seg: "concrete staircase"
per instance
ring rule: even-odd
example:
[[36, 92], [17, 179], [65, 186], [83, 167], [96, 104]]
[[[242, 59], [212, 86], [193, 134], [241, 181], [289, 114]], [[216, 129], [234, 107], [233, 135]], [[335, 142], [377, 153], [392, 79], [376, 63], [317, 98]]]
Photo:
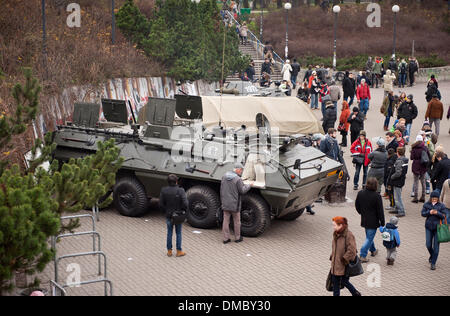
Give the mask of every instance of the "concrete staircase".
[[[246, 45], [239, 45], [239, 49], [243, 55], [249, 55], [255, 64], [255, 79], [259, 79], [261, 72], [261, 66], [264, 62], [264, 56], [256, 50], [254, 46], [256, 44], [249, 41]], [[282, 80], [282, 76], [279, 67], [273, 66], [274, 73], [272, 73], [271, 78], [272, 81]], [[235, 81], [239, 81], [241, 80], [238, 73], [233, 75], [226, 78], [226, 82]]]

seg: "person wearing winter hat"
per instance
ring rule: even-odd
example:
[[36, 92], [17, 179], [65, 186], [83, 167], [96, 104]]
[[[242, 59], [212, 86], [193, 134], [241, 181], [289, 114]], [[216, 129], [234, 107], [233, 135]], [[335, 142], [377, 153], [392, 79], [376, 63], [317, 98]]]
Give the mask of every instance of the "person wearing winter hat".
[[445, 205], [439, 202], [440, 194], [438, 190], [436, 190], [431, 193], [429, 201], [425, 203], [422, 209], [421, 215], [426, 218], [425, 226], [426, 234], [426, 246], [428, 251], [430, 255], [429, 260], [431, 270], [435, 270], [435, 267], [439, 253], [439, 244], [437, 236], [437, 227], [440, 223], [440, 221], [445, 219]]
[[398, 231], [398, 227], [397, 227], [399, 219], [394, 216], [390, 218], [390, 222], [383, 227], [378, 228], [382, 234], [383, 244], [387, 251], [387, 265], [394, 265], [395, 259], [396, 261], [397, 249], [400, 245], [400, 236]]
[[368, 155], [369, 160], [371, 161], [370, 165], [370, 169], [368, 173], [368, 178], [373, 177], [377, 179], [378, 183], [377, 192], [380, 193], [381, 191], [381, 187], [384, 182], [384, 175], [385, 165], [387, 161], [387, 152], [385, 146], [385, 140], [380, 136], [376, 141], [377, 148], [373, 152]]
[[[428, 150], [424, 143], [422, 135], [417, 135], [416, 141], [412, 146], [410, 159], [413, 161], [412, 166], [412, 170], [414, 177], [414, 198], [412, 202], [415, 203], [421, 202], [425, 202], [425, 195], [426, 191], [425, 184], [425, 175], [427, 171], [427, 164], [423, 163], [422, 156], [424, 151], [429, 158]], [[418, 185], [419, 179], [422, 187], [422, 194], [420, 200], [418, 200]], [[427, 160], [431, 160], [430, 158]]]

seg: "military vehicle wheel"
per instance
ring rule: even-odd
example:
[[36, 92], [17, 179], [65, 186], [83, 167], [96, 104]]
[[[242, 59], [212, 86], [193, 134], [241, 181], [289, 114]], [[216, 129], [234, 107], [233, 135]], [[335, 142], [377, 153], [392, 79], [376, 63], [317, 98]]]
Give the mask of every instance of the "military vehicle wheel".
[[216, 227], [217, 221], [216, 214], [221, 205], [219, 195], [211, 188], [207, 186], [200, 186], [195, 186], [188, 189], [186, 193], [189, 204], [189, 210], [187, 218], [188, 223], [192, 226], [198, 228], [211, 228]]
[[296, 211], [288, 214], [284, 216], [278, 218], [278, 219], [288, 221], [293, 221], [295, 220], [303, 214], [305, 209], [303, 208], [301, 209]]
[[269, 227], [271, 219], [269, 206], [264, 199], [260, 196], [255, 194], [250, 193], [242, 196], [241, 221], [241, 235], [249, 237], [256, 237], [260, 235]]
[[132, 217], [138, 217], [143, 215], [147, 212], [148, 208], [148, 200], [145, 188], [139, 181], [139, 180], [133, 177], [123, 177], [117, 181], [116, 185], [115, 185], [113, 194], [114, 200], [114, 205], [121, 215]]

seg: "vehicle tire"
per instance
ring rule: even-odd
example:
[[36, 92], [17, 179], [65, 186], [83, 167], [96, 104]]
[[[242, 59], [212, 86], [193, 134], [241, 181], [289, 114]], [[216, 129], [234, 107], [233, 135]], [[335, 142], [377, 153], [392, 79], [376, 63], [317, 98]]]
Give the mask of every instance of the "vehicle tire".
[[189, 204], [189, 209], [187, 219], [188, 223], [192, 226], [196, 228], [204, 228], [204, 229], [216, 227], [217, 225], [217, 210], [220, 208], [221, 204], [219, 196], [213, 188], [207, 186], [200, 185], [189, 188], [186, 193]]
[[143, 216], [148, 210], [148, 199], [145, 188], [142, 184], [137, 178], [128, 176], [119, 179], [116, 184], [114, 188], [113, 196], [114, 200], [113, 203], [115, 207], [121, 215], [131, 217], [136, 217]]
[[264, 199], [260, 196], [256, 194], [250, 193], [242, 196], [241, 219], [241, 235], [248, 237], [256, 237], [262, 234], [270, 225], [271, 220], [270, 209], [268, 205]]
[[301, 209], [296, 211], [288, 214], [284, 216], [278, 218], [278, 219], [286, 221], [293, 221], [300, 217], [304, 212], [305, 208], [303, 208]]

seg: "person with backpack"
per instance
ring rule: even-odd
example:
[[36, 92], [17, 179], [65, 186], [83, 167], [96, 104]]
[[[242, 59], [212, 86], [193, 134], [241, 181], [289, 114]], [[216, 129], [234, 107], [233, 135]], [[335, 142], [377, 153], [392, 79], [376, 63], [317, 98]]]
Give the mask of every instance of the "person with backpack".
[[431, 75], [431, 77], [427, 84], [427, 89], [425, 93], [426, 97], [426, 101], [429, 102], [431, 101], [434, 95], [437, 95], [439, 100], [441, 99], [439, 96], [438, 83], [435, 77], [435, 75]]
[[394, 164], [387, 182], [392, 188], [394, 193], [395, 209], [389, 212], [391, 214], [396, 214], [397, 217], [401, 217], [405, 216], [405, 208], [402, 199], [402, 188], [404, 187], [408, 170], [408, 166], [409, 160], [405, 156], [405, 147], [397, 147], [397, 159]]
[[409, 85], [411, 88], [414, 84], [415, 80], [415, 73], [418, 72], [419, 68], [418, 63], [415, 57], [412, 57], [410, 61], [408, 66], [409, 78], [410, 83]]
[[187, 214], [188, 210], [188, 202], [185, 191], [184, 189], [178, 186], [178, 178], [175, 174], [170, 174], [167, 179], [169, 186], [162, 188], [159, 200], [159, 208], [166, 214], [167, 234], [167, 256], [172, 257], [172, 244], [173, 228], [175, 225], [176, 235], [176, 248], [177, 250], [176, 257], [181, 257], [187, 255], [182, 249], [182, 223], [174, 223], [174, 214]]
[[428, 251], [430, 255], [429, 260], [431, 270], [436, 270], [436, 264], [439, 253], [439, 244], [437, 236], [437, 227], [441, 221], [445, 219], [445, 212], [446, 208], [444, 204], [440, 203], [439, 200], [440, 196], [439, 191], [436, 190], [431, 193], [429, 201], [424, 204], [421, 212], [422, 216], [427, 218], [425, 223], [426, 237], [426, 246]]
[[390, 91], [388, 95], [385, 97], [382, 105], [380, 109], [380, 111], [385, 117], [384, 123], [383, 127], [384, 131], [388, 131], [389, 128], [390, 118], [393, 117], [396, 109], [395, 98], [393, 91]]
[[[418, 135], [416, 138], [416, 141], [412, 146], [410, 159], [413, 161], [412, 166], [412, 170], [414, 177], [414, 199], [411, 201], [414, 203], [424, 203], [425, 201], [426, 188], [425, 187], [425, 175], [427, 171], [427, 166], [430, 160], [428, 150], [426, 147], [422, 136]], [[420, 200], [418, 198], [418, 182], [420, 181], [422, 188], [422, 192]]]
[[397, 226], [398, 222], [398, 218], [394, 216], [390, 218], [389, 222], [386, 226], [378, 228], [382, 235], [383, 245], [387, 251], [387, 255], [386, 259], [387, 261], [387, 265], [394, 265], [396, 258], [397, 252], [397, 248], [400, 247], [400, 237]]
[[407, 72], [407, 68], [408, 66], [404, 58], [402, 60], [398, 67], [399, 77], [399, 88], [401, 88], [405, 87], [406, 83]]

